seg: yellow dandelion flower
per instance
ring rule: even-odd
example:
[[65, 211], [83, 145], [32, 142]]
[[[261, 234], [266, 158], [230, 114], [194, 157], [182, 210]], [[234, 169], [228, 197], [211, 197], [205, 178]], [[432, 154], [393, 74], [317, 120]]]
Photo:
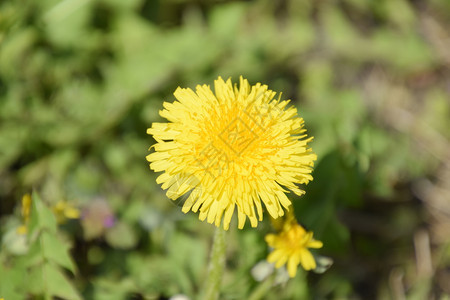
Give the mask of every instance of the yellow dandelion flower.
[[32, 199], [30, 194], [27, 193], [23, 195], [22, 200], [21, 214], [22, 214], [23, 221], [22, 225], [17, 228], [17, 232], [20, 234], [26, 234], [28, 230], [28, 224], [30, 216], [31, 207]]
[[52, 207], [53, 212], [57, 219], [58, 223], [63, 224], [61, 223], [65, 223], [68, 219], [76, 219], [80, 218], [80, 213], [79, 209], [73, 206], [69, 203], [66, 201], [60, 200], [53, 206]]
[[303, 119], [298, 116], [296, 107], [288, 106], [289, 100], [274, 99], [276, 93], [259, 83], [251, 87], [246, 79], [240, 78], [240, 86], [233, 85], [229, 78], [226, 82], [220, 76], [215, 82], [215, 94], [208, 85], [197, 86], [195, 92], [188, 88], [177, 88], [174, 94], [177, 100], [172, 103], [164, 102], [164, 109], [159, 113], [170, 123], [154, 123], [147, 131], [157, 142], [154, 146], [155, 152], [147, 156], [151, 169], [157, 172], [165, 172], [156, 179], [167, 192], [167, 196], [174, 200], [184, 196], [186, 199], [182, 208], [183, 213], [190, 211], [199, 212], [199, 219], [220, 226], [222, 219], [224, 229], [228, 229], [233, 214], [236, 208], [238, 219], [238, 228], [243, 228], [247, 216], [253, 228], [263, 219], [263, 205], [273, 219], [283, 215], [284, 211], [292, 204], [285, 194], [288, 189], [299, 195], [305, 194], [297, 185], [307, 183], [312, 179], [311, 172], [316, 156], [308, 146], [313, 137], [307, 137]]
[[285, 223], [281, 232], [277, 234], [270, 234], [266, 235], [265, 239], [269, 246], [274, 249], [266, 259], [271, 263], [275, 263], [275, 267], [279, 268], [287, 263], [287, 269], [290, 277], [295, 277], [298, 265], [301, 264], [305, 270], [311, 270], [316, 268], [316, 262], [308, 248], [321, 248], [323, 245], [321, 241], [315, 240], [313, 238], [313, 233], [307, 231], [293, 219], [288, 219], [286, 223]]
[[23, 224], [17, 228], [17, 233], [20, 234], [24, 235], [27, 234], [28, 230], [27, 225]]

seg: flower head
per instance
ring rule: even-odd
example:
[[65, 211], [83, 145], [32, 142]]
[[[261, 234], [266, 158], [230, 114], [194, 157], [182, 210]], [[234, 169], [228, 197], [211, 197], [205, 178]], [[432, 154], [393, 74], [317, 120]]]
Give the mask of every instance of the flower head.
[[20, 234], [27, 234], [28, 230], [28, 225], [30, 217], [30, 213], [31, 209], [32, 199], [30, 194], [27, 193], [23, 195], [22, 200], [21, 214], [22, 214], [23, 221], [22, 225], [17, 228], [17, 232]]
[[321, 241], [313, 240], [313, 232], [307, 232], [295, 219], [292, 214], [292, 217], [288, 217], [281, 230], [278, 234], [268, 234], [265, 239], [269, 246], [274, 249], [269, 255], [267, 259], [270, 263], [275, 263], [275, 267], [279, 268], [280, 267], [287, 263], [287, 269], [290, 277], [295, 277], [298, 265], [301, 264], [305, 270], [311, 270], [316, 268], [316, 262], [308, 248], [321, 248], [323, 245]]
[[98, 198], [91, 201], [83, 210], [81, 214], [81, 223], [86, 240], [89, 240], [97, 238], [103, 235], [109, 228], [113, 227], [116, 222], [116, 218], [112, 209], [107, 201], [100, 198]]
[[79, 209], [75, 207], [68, 202], [66, 201], [60, 200], [53, 206], [52, 207], [53, 212], [57, 219], [58, 223], [63, 224], [61, 223], [65, 223], [68, 219], [76, 219], [80, 218], [80, 213]]
[[237, 210], [238, 228], [243, 228], [247, 216], [253, 228], [263, 217], [263, 206], [273, 218], [283, 216], [284, 212], [292, 204], [285, 194], [288, 189], [301, 196], [304, 192], [297, 186], [312, 181], [311, 171], [316, 156], [307, 145], [312, 139], [306, 137], [303, 119], [298, 116], [296, 108], [288, 106], [289, 100], [273, 99], [276, 93], [259, 83], [251, 87], [246, 79], [240, 78], [240, 86], [233, 85], [229, 78], [226, 82], [220, 76], [215, 82], [215, 94], [208, 85], [197, 86], [195, 91], [179, 87], [174, 94], [177, 100], [172, 103], [164, 102], [164, 110], [160, 111], [160, 115], [168, 120], [168, 123], [154, 123], [147, 131], [157, 142], [154, 146], [155, 152], [147, 156], [151, 169], [157, 172], [164, 172], [157, 179], [157, 183], [167, 190], [167, 196], [174, 200], [186, 195], [182, 209], [185, 213], [191, 210], [199, 213], [199, 219], [220, 226], [222, 219], [224, 229], [228, 229], [233, 213]]

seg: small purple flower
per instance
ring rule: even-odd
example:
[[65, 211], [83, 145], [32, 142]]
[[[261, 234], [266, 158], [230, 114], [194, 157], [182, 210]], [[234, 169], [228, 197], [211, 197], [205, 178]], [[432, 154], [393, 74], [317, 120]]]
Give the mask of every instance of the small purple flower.
[[83, 210], [81, 216], [81, 223], [84, 231], [84, 235], [87, 240], [97, 238], [101, 236], [105, 233], [105, 230], [114, 226], [116, 222], [116, 219], [112, 210], [108, 202], [101, 198], [96, 198], [87, 205]]
[[114, 226], [116, 221], [115, 217], [112, 215], [105, 217], [103, 221], [103, 223], [106, 228], [110, 228]]

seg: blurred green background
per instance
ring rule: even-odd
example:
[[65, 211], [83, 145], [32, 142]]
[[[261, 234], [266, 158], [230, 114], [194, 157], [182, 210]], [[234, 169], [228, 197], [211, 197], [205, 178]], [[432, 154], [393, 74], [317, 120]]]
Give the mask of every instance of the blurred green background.
[[[63, 299], [168, 299], [180, 293], [195, 300], [205, 276], [213, 226], [198, 221], [196, 214], [183, 214], [155, 183], [156, 174], [149, 170], [145, 157], [154, 140], [145, 133], [154, 121], [163, 121], [158, 113], [163, 101], [173, 101], [176, 86], [194, 88], [198, 84], [212, 84], [218, 75], [236, 82], [242, 74], [252, 85], [259, 81], [292, 100], [305, 120], [309, 134], [314, 136], [313, 149], [318, 155], [313, 182], [306, 187], [307, 195], [293, 200], [298, 220], [324, 242], [324, 248], [315, 252], [333, 259], [333, 266], [323, 274], [299, 272], [293, 280], [279, 280], [274, 285], [256, 279], [256, 263], [264, 260], [268, 252], [263, 236], [271, 231], [267, 216], [257, 229], [229, 230], [227, 270], [220, 299], [450, 299], [450, 0], [307, 0], [207, 1], [207, 0], [3, 0], [0, 5], [0, 299], [44, 299], [45, 295], [56, 295]], [[63, 243], [75, 264], [72, 269], [61, 253], [45, 253], [45, 250], [36, 250], [15, 229], [22, 224], [21, 196], [33, 190], [38, 192], [48, 210], [62, 200], [81, 211], [82, 217], [56, 226], [30, 221], [56, 230], [59, 242], [48, 240], [48, 244]], [[32, 275], [49, 265], [53, 254], [58, 265], [74, 272], [60, 270], [53, 283], [37, 284]], [[44, 251], [44, 260], [36, 260], [36, 253]]]

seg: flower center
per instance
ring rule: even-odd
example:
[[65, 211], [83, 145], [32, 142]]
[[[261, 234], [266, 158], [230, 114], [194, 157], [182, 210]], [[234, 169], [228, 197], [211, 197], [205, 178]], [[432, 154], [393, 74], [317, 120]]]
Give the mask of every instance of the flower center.
[[265, 130], [270, 124], [269, 119], [270, 115], [260, 107], [252, 106], [245, 107], [235, 104], [230, 107], [225, 105], [216, 110], [212, 110], [203, 132], [204, 140], [208, 141], [202, 147], [197, 159], [201, 167], [215, 177], [223, 175], [228, 171], [233, 171], [240, 170], [239, 174], [249, 174], [254, 156], [259, 154], [261, 142], [266, 139]]

